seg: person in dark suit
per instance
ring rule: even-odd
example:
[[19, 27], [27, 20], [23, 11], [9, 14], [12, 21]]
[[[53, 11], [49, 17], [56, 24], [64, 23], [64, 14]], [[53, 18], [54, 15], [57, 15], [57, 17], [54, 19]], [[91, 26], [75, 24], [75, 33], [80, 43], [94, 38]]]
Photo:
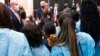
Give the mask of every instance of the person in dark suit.
[[45, 1], [41, 1], [40, 3], [40, 7], [41, 8], [37, 9], [36, 14], [37, 18], [41, 19], [42, 16], [43, 18], [43, 11], [45, 7], [45, 3], [47, 3]]
[[17, 12], [19, 7], [17, 7], [17, 3], [16, 0], [11, 0], [10, 3], [10, 7], [8, 6], [6, 6], [6, 8], [9, 13], [11, 17], [11, 19], [13, 23], [15, 30], [20, 32], [23, 26], [23, 24], [22, 20]]

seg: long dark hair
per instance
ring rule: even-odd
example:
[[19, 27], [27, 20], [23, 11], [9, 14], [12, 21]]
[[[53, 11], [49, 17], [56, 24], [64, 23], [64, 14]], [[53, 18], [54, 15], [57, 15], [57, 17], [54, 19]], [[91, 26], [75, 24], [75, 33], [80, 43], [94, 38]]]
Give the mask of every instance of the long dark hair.
[[4, 5], [4, 4], [0, 2], [0, 28], [8, 28], [13, 29], [14, 28], [12, 23], [11, 18], [9, 14], [6, 9], [6, 5]]
[[65, 17], [62, 23], [61, 31], [59, 37], [58, 41], [55, 43], [61, 43], [65, 42], [69, 45], [71, 52], [71, 56], [78, 56], [78, 51], [76, 38], [75, 27], [75, 23], [72, 19], [72, 18], [67, 17], [69, 18]]
[[86, 1], [82, 3], [80, 12], [81, 24], [81, 28], [80, 26], [81, 30], [82, 31], [88, 33], [92, 36], [96, 43], [100, 40], [99, 38], [100, 34], [100, 28], [99, 23], [100, 25], [100, 20], [99, 13], [95, 4], [90, 1]]

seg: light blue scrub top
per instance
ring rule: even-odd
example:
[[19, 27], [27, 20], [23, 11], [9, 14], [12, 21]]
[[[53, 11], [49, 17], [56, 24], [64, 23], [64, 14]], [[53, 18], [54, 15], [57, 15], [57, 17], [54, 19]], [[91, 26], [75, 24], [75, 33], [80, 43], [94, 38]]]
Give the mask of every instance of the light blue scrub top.
[[[79, 52], [79, 56], [94, 56], [95, 52], [95, 43], [91, 36], [88, 34], [83, 32], [79, 32], [78, 34], [77, 32], [77, 41]], [[53, 46], [51, 52], [50, 56], [71, 56], [70, 49], [68, 45], [66, 44], [58, 46]], [[61, 44], [62, 44], [62, 43], [61, 42]]]
[[[95, 56], [100, 56], [100, 40], [99, 43], [96, 44], [95, 49]], [[81, 25], [80, 19], [76, 24], [76, 31], [79, 32], [80, 32], [80, 23]], [[100, 37], [100, 36], [99, 35], [99, 37]]]
[[32, 53], [31, 53], [29, 45], [25, 36], [24, 35], [24, 34], [18, 32], [5, 28], [0, 28], [0, 56], [32, 56]]
[[100, 56], [100, 40], [99, 43], [97, 43], [95, 51], [95, 56]]
[[32, 52], [33, 56], [50, 56], [50, 52], [49, 51], [45, 45], [41, 45], [41, 46], [34, 48], [32, 48]]

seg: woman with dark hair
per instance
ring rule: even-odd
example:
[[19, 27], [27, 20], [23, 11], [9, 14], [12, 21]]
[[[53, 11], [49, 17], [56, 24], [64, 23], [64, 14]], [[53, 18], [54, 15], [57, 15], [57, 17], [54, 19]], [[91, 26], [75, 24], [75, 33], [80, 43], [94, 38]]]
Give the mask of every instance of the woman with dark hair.
[[95, 48], [96, 46], [96, 53], [95, 51], [96, 55], [96, 56], [100, 56], [100, 43], [99, 45], [100, 41], [100, 36], [99, 38], [100, 34], [100, 25], [99, 27], [100, 22], [99, 11], [98, 13], [97, 6], [95, 4], [90, 1], [86, 1], [82, 3], [80, 13], [81, 11], [80, 19], [81, 17], [81, 20], [80, 31], [88, 33], [92, 36], [96, 44]]
[[13, 26], [10, 15], [9, 14], [6, 9], [6, 5], [4, 5], [4, 4], [0, 2], [0, 56], [32, 56], [29, 45], [28, 44], [26, 37], [25, 38], [24, 34], [17, 32], [13, 30]]
[[61, 24], [60, 23], [61, 27], [60, 28], [61, 30], [58, 36], [58, 40], [53, 44], [54, 46], [52, 48], [51, 52], [51, 56], [94, 56], [94, 48], [95, 44], [94, 41], [90, 35], [86, 33], [82, 32], [76, 33], [75, 30], [75, 21], [72, 20], [72, 18], [63, 16], [62, 16], [59, 18], [63, 20]]
[[43, 44], [42, 39], [42, 33], [40, 29], [37, 25], [30, 23], [32, 24], [29, 24], [25, 27], [22, 29], [22, 31], [26, 36], [27, 38], [32, 51], [33, 56], [49, 56], [50, 54], [50, 53], [46, 46]]
[[98, 26], [100, 23], [100, 19], [98, 11], [96, 5], [91, 2], [83, 2], [81, 6], [81, 16], [80, 14], [81, 22], [81, 30], [80, 28], [81, 31], [89, 33], [93, 38], [97, 44], [98, 40], [99, 42], [99, 37], [98, 37], [100, 34], [100, 26]]

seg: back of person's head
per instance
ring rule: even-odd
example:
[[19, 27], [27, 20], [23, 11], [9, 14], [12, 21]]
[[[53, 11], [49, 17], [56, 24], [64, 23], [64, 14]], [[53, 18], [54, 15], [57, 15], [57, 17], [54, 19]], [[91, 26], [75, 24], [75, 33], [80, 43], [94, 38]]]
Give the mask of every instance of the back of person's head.
[[[81, 8], [81, 12], [80, 12], [82, 15], [83, 16], [87, 14], [87, 16], [93, 15], [93, 13], [95, 13], [94, 16], [95, 14], [98, 15], [98, 12], [97, 7], [93, 2], [89, 1], [84, 1], [83, 3], [82, 1]], [[91, 15], [91, 13], [92, 13], [92, 14]]]
[[77, 42], [76, 39], [75, 27], [75, 23], [74, 20], [71, 19], [73, 18], [67, 17], [66, 16], [62, 23], [62, 26], [60, 35], [58, 36], [59, 38], [57, 42], [58, 43], [62, 43], [66, 42], [67, 45], [68, 43], [70, 50], [71, 48], [71, 56], [78, 56]]
[[25, 11], [21, 11], [21, 14], [20, 12], [21, 19], [26, 19], [26, 12]]
[[99, 14], [97, 8], [97, 6], [93, 3], [90, 1], [86, 1], [82, 3], [80, 12], [81, 24], [81, 28], [80, 26], [81, 30], [81, 31], [89, 33], [91, 35], [95, 41], [96, 42], [100, 41], [99, 40], [100, 30], [100, 25], [99, 27], [100, 21], [100, 19]]
[[75, 11], [73, 11], [72, 14], [72, 18], [75, 22], [79, 21], [79, 13]]
[[42, 45], [42, 33], [38, 26], [32, 23], [30, 24], [29, 24], [22, 29], [22, 31], [26, 36], [28, 40], [30, 47], [40, 47], [38, 46]]
[[26, 13], [22, 5], [19, 6], [19, 11], [21, 19], [26, 19]]
[[60, 14], [60, 16], [58, 18], [58, 23], [60, 26], [61, 27], [62, 27], [62, 23], [65, 18], [68, 17], [72, 17], [71, 13], [62, 14], [64, 13]]
[[0, 28], [8, 28], [13, 29], [13, 26], [10, 15], [9, 14], [6, 9], [6, 6], [4, 4], [0, 2]]
[[43, 25], [43, 30], [46, 36], [47, 35], [49, 38], [51, 34], [55, 34], [56, 30], [54, 24], [52, 22], [48, 22]]

